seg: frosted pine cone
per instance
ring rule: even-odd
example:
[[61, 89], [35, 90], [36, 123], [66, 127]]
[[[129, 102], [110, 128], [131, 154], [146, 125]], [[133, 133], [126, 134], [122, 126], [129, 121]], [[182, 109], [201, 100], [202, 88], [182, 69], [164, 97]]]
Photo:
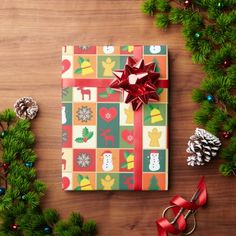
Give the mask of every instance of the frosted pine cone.
[[196, 128], [195, 133], [195, 134], [191, 136], [189, 141], [187, 150], [186, 150], [190, 155], [187, 159], [187, 164], [191, 166], [199, 165], [203, 165], [211, 160], [211, 158], [216, 156], [219, 149], [221, 145], [220, 139], [203, 129], [197, 128]]
[[38, 110], [38, 106], [36, 102], [30, 97], [23, 97], [21, 98], [20, 98], [15, 102], [14, 106], [17, 117], [21, 118], [22, 119], [34, 119], [36, 117]]

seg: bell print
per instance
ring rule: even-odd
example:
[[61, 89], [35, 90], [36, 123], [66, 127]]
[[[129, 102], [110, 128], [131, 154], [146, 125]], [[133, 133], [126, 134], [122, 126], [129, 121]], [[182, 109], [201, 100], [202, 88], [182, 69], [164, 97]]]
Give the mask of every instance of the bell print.
[[78, 177], [79, 180], [80, 190], [93, 190], [93, 188], [92, 188], [90, 180], [88, 176], [84, 176], [80, 175]]
[[158, 122], [163, 121], [163, 118], [161, 114], [159, 109], [155, 108], [153, 108], [150, 113], [151, 119], [151, 123], [153, 124]]
[[92, 67], [90, 62], [86, 60], [85, 60], [81, 63], [82, 75], [84, 76], [90, 74], [92, 74], [94, 71]]

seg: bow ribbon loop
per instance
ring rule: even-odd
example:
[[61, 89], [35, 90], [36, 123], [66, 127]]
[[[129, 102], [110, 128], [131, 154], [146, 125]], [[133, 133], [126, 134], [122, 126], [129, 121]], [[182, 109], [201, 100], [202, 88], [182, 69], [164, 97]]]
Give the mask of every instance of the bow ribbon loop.
[[125, 66], [123, 70], [116, 70], [112, 73], [115, 75], [116, 79], [114, 79], [110, 85], [110, 87], [117, 90], [121, 90], [123, 93], [125, 103], [131, 103], [134, 111], [138, 110], [143, 104], [148, 104], [149, 100], [158, 101], [159, 97], [156, 91], [158, 87], [158, 80], [160, 76], [159, 72], [155, 72], [156, 64], [153, 62], [145, 64], [143, 59], [137, 60], [131, 57], [128, 57]]

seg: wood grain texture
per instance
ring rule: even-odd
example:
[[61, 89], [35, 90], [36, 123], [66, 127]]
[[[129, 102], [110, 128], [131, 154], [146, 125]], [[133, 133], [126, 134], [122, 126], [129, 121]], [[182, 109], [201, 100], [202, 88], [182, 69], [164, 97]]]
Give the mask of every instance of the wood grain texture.
[[[236, 197], [235, 178], [222, 177], [218, 172], [219, 159], [212, 161], [207, 167], [192, 169], [186, 166], [186, 142], [195, 129], [193, 121], [193, 112], [198, 106], [191, 101], [191, 90], [198, 85], [204, 76], [201, 67], [192, 63], [190, 54], [184, 49], [184, 41], [180, 33], [180, 27], [171, 27], [167, 32], [158, 30], [154, 26], [152, 18], [143, 15], [140, 11], [141, 1], [135, 0], [86, 0], [1, 0], [0, 9], [0, 103], [1, 109], [12, 106], [17, 97], [32, 95], [38, 102], [40, 106], [40, 112], [38, 118], [33, 123], [33, 130], [36, 134], [37, 140], [36, 150], [40, 159], [37, 164], [38, 177], [48, 185], [48, 189], [43, 201], [43, 206], [57, 208], [64, 218], [72, 211], [79, 211], [87, 218], [92, 218], [97, 221], [99, 234], [103, 236], [116, 236], [120, 235], [139, 236], [151, 236], [156, 235], [155, 219], [159, 217], [173, 195], [180, 194], [186, 198], [190, 198], [201, 175], [205, 175], [209, 194], [208, 206], [198, 212], [198, 228], [194, 235], [199, 236], [231, 236], [235, 235]], [[95, 44], [99, 45], [110, 44], [153, 44], [156, 43], [169, 45], [171, 90], [170, 95], [170, 147], [171, 151], [170, 160], [170, 190], [166, 192], [79, 192], [70, 193], [61, 191], [61, 154], [60, 81], [61, 46], [67, 44]]]

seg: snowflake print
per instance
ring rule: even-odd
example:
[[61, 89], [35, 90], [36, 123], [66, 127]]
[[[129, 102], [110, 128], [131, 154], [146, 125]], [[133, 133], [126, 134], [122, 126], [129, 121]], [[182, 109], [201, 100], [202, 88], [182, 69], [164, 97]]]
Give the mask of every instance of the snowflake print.
[[106, 113], [105, 116], [105, 117], [108, 121], [111, 117], [111, 114], [110, 113]]
[[87, 45], [82, 45], [78, 47], [83, 51], [85, 51], [91, 47]]
[[68, 88], [63, 88], [62, 91], [62, 97], [66, 97], [68, 94], [69, 93]]
[[128, 135], [127, 138], [128, 141], [131, 142], [132, 142], [134, 138], [133, 135]]
[[62, 143], [63, 143], [67, 142], [68, 138], [68, 133], [64, 130], [62, 130]]
[[84, 153], [80, 153], [77, 158], [77, 163], [80, 167], [84, 168], [89, 166], [91, 161], [91, 159], [89, 155], [90, 154]]
[[77, 111], [77, 116], [78, 120], [82, 122], [86, 122], [92, 119], [93, 115], [93, 113], [90, 107], [84, 106], [80, 107]]

